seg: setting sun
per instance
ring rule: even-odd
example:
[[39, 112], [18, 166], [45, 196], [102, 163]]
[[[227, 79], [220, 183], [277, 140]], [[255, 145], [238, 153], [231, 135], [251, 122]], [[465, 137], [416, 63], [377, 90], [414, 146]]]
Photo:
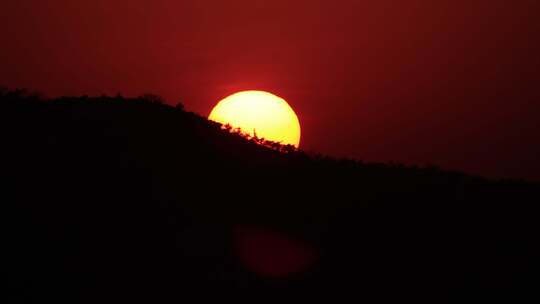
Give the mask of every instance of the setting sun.
[[258, 137], [284, 144], [288, 144], [299, 147], [301, 133], [300, 124], [297, 116], [294, 111], [285, 100], [268, 92], [260, 91], [244, 91], [232, 95], [220, 101], [213, 109], [209, 116], [210, 120], [224, 124], [228, 124], [235, 128], [239, 128], [244, 132], [252, 136], [256, 134]]

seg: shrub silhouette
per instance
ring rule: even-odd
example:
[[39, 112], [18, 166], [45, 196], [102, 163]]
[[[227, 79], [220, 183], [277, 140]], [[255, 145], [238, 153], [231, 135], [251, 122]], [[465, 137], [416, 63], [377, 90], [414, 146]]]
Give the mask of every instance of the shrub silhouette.
[[237, 135], [247, 140], [255, 143], [270, 149], [284, 153], [290, 153], [298, 151], [295, 146], [288, 144], [285, 145], [278, 142], [273, 141], [258, 137], [255, 129], [253, 135], [249, 134], [251, 133], [246, 132], [240, 128], [234, 128], [229, 124], [221, 124], [217, 123], [221, 126], [221, 129], [233, 134]]

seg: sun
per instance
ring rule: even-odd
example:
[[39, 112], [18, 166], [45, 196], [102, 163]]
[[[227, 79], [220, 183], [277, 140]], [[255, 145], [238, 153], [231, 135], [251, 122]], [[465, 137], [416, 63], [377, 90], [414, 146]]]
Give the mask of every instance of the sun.
[[234, 128], [239, 128], [244, 132], [252, 136], [256, 134], [257, 137], [277, 142], [286, 145], [290, 144], [298, 148], [300, 144], [301, 130], [299, 120], [295, 112], [285, 100], [273, 94], [262, 91], [243, 91], [234, 94], [220, 101], [212, 110], [208, 118], [213, 121], [230, 125]]

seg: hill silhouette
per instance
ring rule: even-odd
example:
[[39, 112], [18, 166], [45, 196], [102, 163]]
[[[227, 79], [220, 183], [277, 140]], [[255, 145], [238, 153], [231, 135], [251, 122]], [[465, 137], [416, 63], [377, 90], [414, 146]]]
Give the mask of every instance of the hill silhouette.
[[[538, 229], [540, 188], [537, 183], [509, 180], [491, 180], [458, 172], [393, 164], [370, 164], [309, 154], [273, 144], [261, 145], [184, 109], [182, 105], [168, 106], [153, 94], [138, 98], [108, 97], [65, 97], [49, 100], [21, 91], [1, 90], [0, 94], [1, 178], [2, 184], [1, 201], [6, 235], [3, 241], [4, 267], [8, 280], [9, 302], [22, 303], [53, 301], [57, 303], [164, 303], [181, 301], [194, 296], [200, 301], [211, 299], [258, 302], [327, 300], [338, 303], [347, 299], [368, 303], [410, 301], [431, 303], [526, 302], [536, 298], [540, 275]], [[287, 253], [311, 257], [296, 272], [274, 275], [270, 272], [293, 260]], [[251, 260], [273, 261], [262, 272]], [[286, 255], [260, 258], [252, 255], [265, 255], [265, 249]], [[268, 232], [272, 236], [260, 238], [260, 231]]]

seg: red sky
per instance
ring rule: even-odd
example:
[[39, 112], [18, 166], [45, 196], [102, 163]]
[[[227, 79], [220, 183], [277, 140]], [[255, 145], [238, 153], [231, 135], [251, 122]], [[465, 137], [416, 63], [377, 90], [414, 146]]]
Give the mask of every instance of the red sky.
[[412, 164], [429, 164], [490, 176], [540, 179], [540, 0], [415, 0], [401, 1], [379, 0], [267, 0], [187, 0], [181, 1], [103, 0], [83, 1], [61, 0], [2, 1], [0, 11], [0, 86], [33, 88], [50, 96], [116, 94], [131, 96], [149, 92], [161, 95], [174, 104], [180, 100], [191, 110], [206, 115], [220, 98], [239, 90], [254, 89], [267, 90], [286, 98], [299, 114], [303, 129], [302, 147], [309, 151], [317, 151], [336, 156], [347, 156], [370, 161], [394, 161]]

